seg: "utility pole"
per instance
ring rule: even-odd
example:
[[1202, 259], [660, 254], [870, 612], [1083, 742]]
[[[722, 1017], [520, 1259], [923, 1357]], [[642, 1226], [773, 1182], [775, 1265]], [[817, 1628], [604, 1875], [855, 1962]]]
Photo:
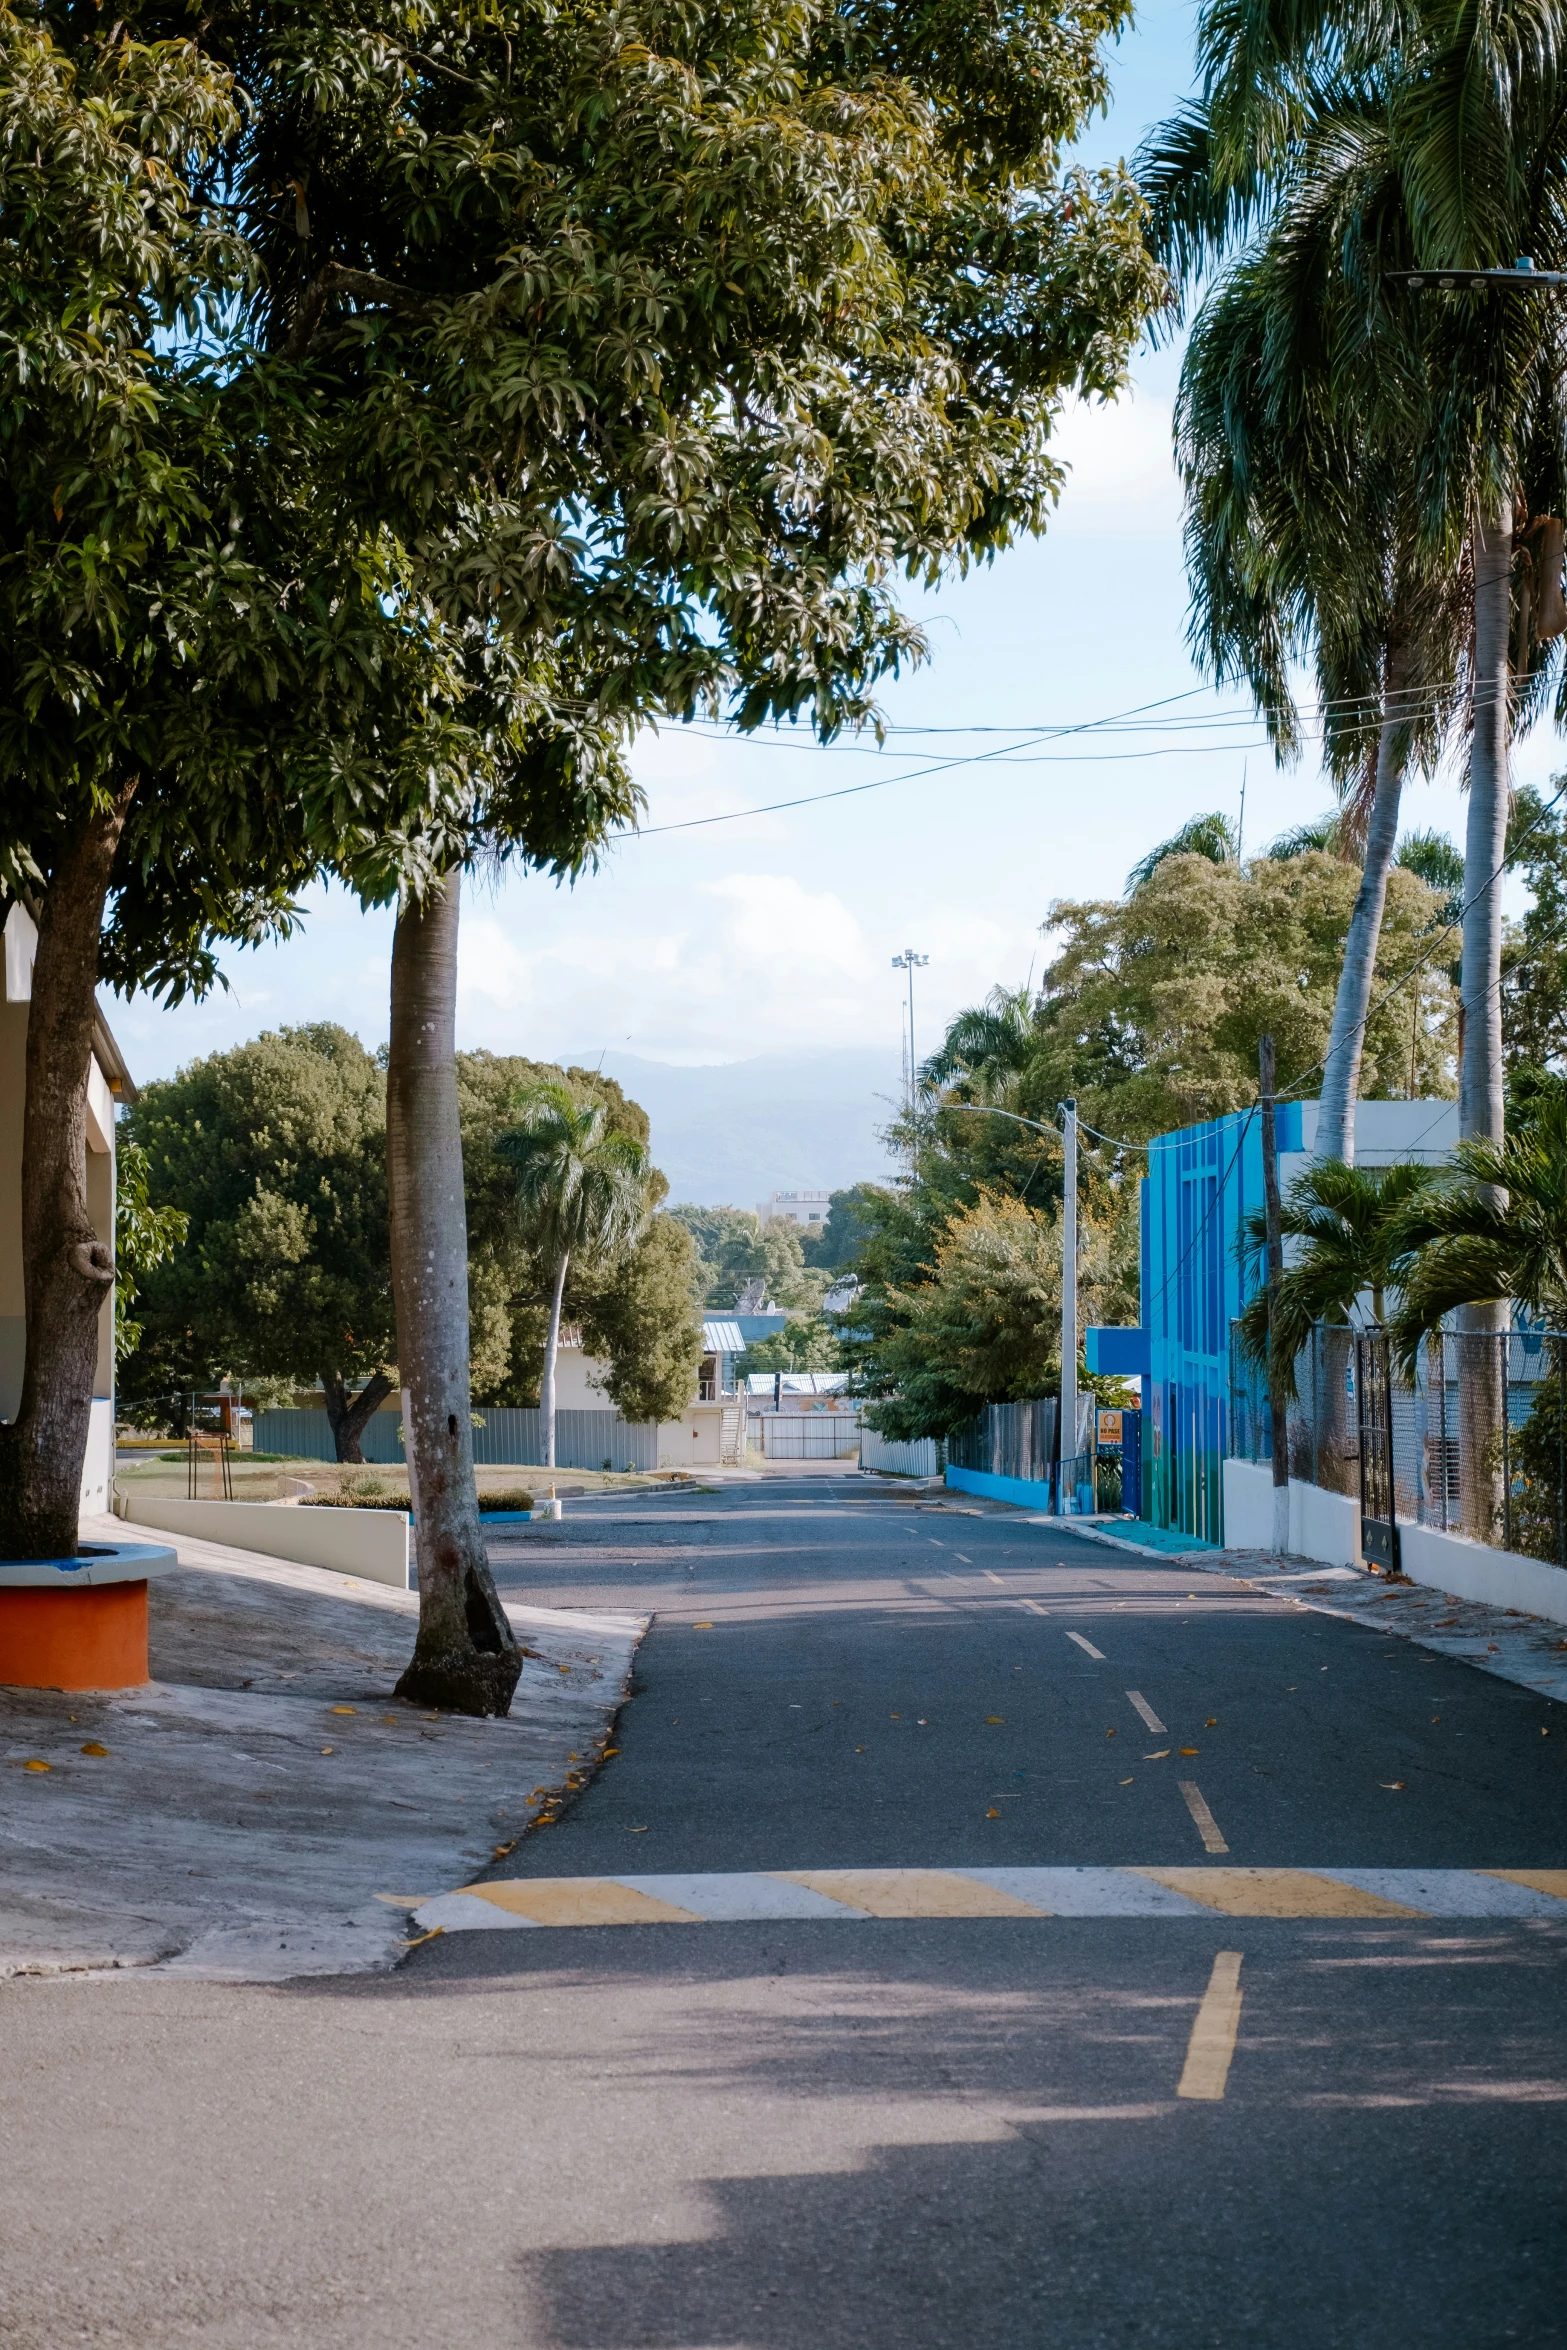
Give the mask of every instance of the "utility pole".
[[1077, 1330], [1077, 1113], [1075, 1098], [1063, 1102], [1064, 1174], [1062, 1233], [1061, 1400], [1060, 1458], [1063, 1465], [1076, 1454], [1078, 1408], [1076, 1354]]
[[1273, 1522], [1272, 1548], [1276, 1555], [1287, 1555], [1289, 1527], [1289, 1467], [1285, 1368], [1274, 1339], [1273, 1318], [1284, 1273], [1275, 1112], [1276, 1068], [1274, 1038], [1268, 1034], [1259, 1040], [1259, 1058], [1269, 1320], [1267, 1368], [1272, 1435]]

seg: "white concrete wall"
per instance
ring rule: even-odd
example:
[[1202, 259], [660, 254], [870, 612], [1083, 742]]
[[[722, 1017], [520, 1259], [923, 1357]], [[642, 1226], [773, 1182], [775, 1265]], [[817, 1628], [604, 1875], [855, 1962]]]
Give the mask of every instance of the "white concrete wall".
[[122, 1512], [129, 1522], [335, 1572], [409, 1589], [409, 1520], [407, 1512], [216, 1501], [193, 1501], [157, 1496], [130, 1496]]
[[[1402, 1572], [1413, 1581], [1453, 1597], [1520, 1611], [1554, 1622], [1567, 1623], [1567, 1571], [1550, 1563], [1471, 1541], [1465, 1536], [1399, 1521]], [[1332, 1565], [1359, 1565], [1359, 1508], [1354, 1500], [1290, 1480], [1290, 1551], [1294, 1555]], [[1271, 1547], [1272, 1484], [1270, 1466], [1228, 1459], [1223, 1466], [1226, 1546], [1265, 1550]]]
[[[1289, 1551], [1294, 1555], [1333, 1565], [1361, 1565], [1359, 1546], [1359, 1504], [1355, 1499], [1335, 1494], [1299, 1480], [1289, 1480]], [[1229, 1459], [1223, 1463], [1224, 1540], [1228, 1547], [1268, 1550], [1272, 1548], [1272, 1466]]]
[[1521, 1611], [1559, 1623], [1567, 1623], [1567, 1571], [1543, 1561], [1492, 1548], [1441, 1530], [1400, 1523], [1400, 1546], [1403, 1571], [1410, 1579], [1452, 1596]]

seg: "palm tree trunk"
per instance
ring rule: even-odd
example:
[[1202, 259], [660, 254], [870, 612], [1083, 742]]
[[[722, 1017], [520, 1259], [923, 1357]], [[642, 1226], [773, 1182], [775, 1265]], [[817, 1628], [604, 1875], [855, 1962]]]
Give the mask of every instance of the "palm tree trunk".
[[1348, 933], [1323, 1078], [1315, 1143], [1315, 1157], [1353, 1164], [1355, 1111], [1388, 879], [1396, 845], [1402, 784], [1407, 756], [1408, 724], [1402, 707], [1405, 660], [1401, 647], [1395, 645], [1388, 650], [1383, 718], [1379, 734], [1376, 775], [1362, 877]]
[[541, 1392], [541, 1411], [544, 1423], [545, 1466], [553, 1470], [556, 1465], [557, 1363], [563, 1300], [569, 1256], [563, 1254], [556, 1274], [545, 1351]]
[[489, 1571], [477, 1505], [472, 1453], [466, 1222], [455, 1056], [455, 1013], [460, 877], [455, 871], [399, 914], [393, 946], [387, 1124], [391, 1255], [401, 1377], [408, 1396], [405, 1435], [416, 1513], [420, 1619], [413, 1659], [397, 1684], [397, 1694], [412, 1702], [478, 1715], [506, 1714], [521, 1668], [521, 1655]]
[[87, 1105], [103, 911], [115, 857], [135, 783], [81, 824], [53, 876], [40, 913], [26, 1035], [21, 1210], [26, 1355], [16, 1420], [0, 1428], [0, 1558], [69, 1557], [77, 1552], [81, 1483], [100, 1345], [101, 1315], [115, 1278], [112, 1239], [99, 1237], [88, 1214], [86, 1193]]
[[[1509, 800], [1510, 688], [1509, 644], [1511, 604], [1512, 532], [1510, 516], [1476, 528], [1473, 548], [1475, 656], [1460, 990], [1463, 1032], [1460, 1084], [1460, 1136], [1501, 1145], [1504, 1135], [1500, 970], [1503, 932], [1501, 885]], [[1460, 1505], [1464, 1529], [1475, 1539], [1490, 1540], [1500, 1505], [1498, 1450], [1502, 1404], [1500, 1335], [1508, 1326], [1508, 1306], [1500, 1302], [1466, 1307], [1460, 1316], [1459, 1371]]]

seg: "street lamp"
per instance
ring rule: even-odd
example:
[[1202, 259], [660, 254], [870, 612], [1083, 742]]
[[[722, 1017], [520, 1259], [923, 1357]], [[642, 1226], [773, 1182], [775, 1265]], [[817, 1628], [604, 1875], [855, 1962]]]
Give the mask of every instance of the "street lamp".
[[928, 966], [929, 957], [915, 952], [911, 947], [906, 947], [901, 954], [891, 958], [891, 968], [906, 970], [908, 975], [908, 1048], [907, 1105], [909, 1114], [912, 1119], [915, 1103], [914, 993], [913, 988], [913, 974], [916, 969]]

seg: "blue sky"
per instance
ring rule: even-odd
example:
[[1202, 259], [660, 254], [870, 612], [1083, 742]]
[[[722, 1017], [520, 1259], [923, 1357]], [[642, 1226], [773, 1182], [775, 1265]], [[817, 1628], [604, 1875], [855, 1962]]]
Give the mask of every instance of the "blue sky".
[[[934, 658], [883, 695], [894, 730], [884, 751], [850, 744], [824, 752], [787, 738], [741, 744], [710, 729], [672, 728], [637, 752], [650, 832], [618, 847], [604, 871], [569, 892], [527, 876], [469, 894], [460, 974], [460, 1042], [547, 1058], [614, 1053], [685, 1065], [858, 1048], [899, 1056], [903, 981], [890, 958], [907, 944], [930, 957], [919, 977], [917, 1044], [929, 1050], [946, 1018], [999, 981], [1016, 984], [1049, 955], [1041, 929], [1053, 899], [1114, 895], [1142, 852], [1200, 809], [1239, 810], [1244, 775], [1246, 844], [1255, 847], [1328, 803], [1312, 764], [1280, 776], [1243, 701], [1204, 692], [1184, 648], [1186, 597], [1169, 427], [1179, 355], [1167, 347], [1138, 354], [1131, 395], [1111, 407], [1067, 414], [1059, 441], [1071, 473], [1049, 535], [915, 605], [927, 623]], [[173, 1013], [137, 1001], [117, 1007], [113, 1023], [139, 1079], [165, 1075], [196, 1055], [284, 1023], [334, 1016], [374, 1045], [385, 1035], [390, 917], [362, 915], [344, 895], [320, 893], [294, 941], [229, 961], [230, 992]], [[1082, 140], [1085, 161], [1125, 156], [1190, 83], [1191, 9], [1153, 0], [1113, 57], [1114, 110]], [[907, 730], [1072, 729], [1156, 704], [1160, 732], [1007, 743], [1003, 736]], [[1462, 833], [1463, 803], [1455, 775], [1409, 791], [1405, 822]], [[860, 796], [686, 830], [651, 830], [888, 777]], [[1517, 753], [1517, 780], [1540, 781], [1563, 759], [1554, 736], [1542, 730]]]

